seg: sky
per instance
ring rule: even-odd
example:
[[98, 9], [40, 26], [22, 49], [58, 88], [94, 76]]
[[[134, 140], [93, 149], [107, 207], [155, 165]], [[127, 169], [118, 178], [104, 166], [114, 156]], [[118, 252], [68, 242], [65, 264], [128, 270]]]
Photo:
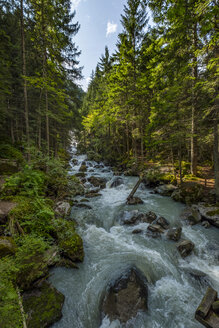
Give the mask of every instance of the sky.
[[83, 66], [83, 73], [84, 79], [79, 82], [84, 90], [86, 91], [88, 85], [92, 70], [95, 70], [97, 64], [101, 55], [105, 53], [105, 46], [107, 45], [111, 55], [115, 48], [118, 34], [122, 31], [120, 20], [126, 0], [72, 0], [72, 9], [76, 11], [76, 14], [74, 20], [79, 22], [81, 27], [78, 33], [74, 38], [75, 43], [81, 51], [80, 59], [80, 66]]

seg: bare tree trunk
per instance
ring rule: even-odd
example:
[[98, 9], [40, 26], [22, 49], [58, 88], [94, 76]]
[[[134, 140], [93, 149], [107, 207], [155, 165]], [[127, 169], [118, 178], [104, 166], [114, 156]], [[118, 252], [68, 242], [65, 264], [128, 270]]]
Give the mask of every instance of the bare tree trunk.
[[[197, 58], [194, 53], [193, 56], [193, 69], [192, 76], [193, 74], [192, 97], [192, 107], [191, 128], [191, 173], [194, 175], [198, 174], [197, 173], [197, 133], [196, 118], [196, 114], [197, 110], [196, 109], [197, 105], [195, 90], [194, 90], [198, 75]], [[197, 34], [197, 24], [195, 21], [193, 31], [193, 38], [194, 52], [197, 48], [198, 39]]]
[[25, 78], [26, 74], [26, 60], [25, 45], [24, 26], [23, 7], [23, 0], [20, 0], [20, 16], [21, 30], [22, 56], [22, 73], [24, 77], [23, 80], [24, 101], [24, 111], [25, 121], [26, 133], [27, 147], [27, 151], [28, 161], [30, 161], [30, 142], [29, 123], [29, 116], [28, 107], [27, 88], [27, 83]]
[[49, 157], [50, 153], [50, 136], [49, 132], [50, 134], [49, 125], [49, 121], [48, 106], [48, 92], [46, 88], [45, 93], [45, 105], [46, 121], [46, 132], [47, 148], [47, 154]]
[[128, 155], [128, 159], [130, 154], [130, 150], [129, 135], [129, 126], [127, 122], [126, 123], [126, 147]]
[[215, 111], [216, 118], [215, 116], [214, 125], [214, 163], [215, 181], [215, 187], [216, 197], [216, 201], [219, 201], [219, 150], [218, 129], [218, 125], [219, 121], [217, 112], [217, 108]]

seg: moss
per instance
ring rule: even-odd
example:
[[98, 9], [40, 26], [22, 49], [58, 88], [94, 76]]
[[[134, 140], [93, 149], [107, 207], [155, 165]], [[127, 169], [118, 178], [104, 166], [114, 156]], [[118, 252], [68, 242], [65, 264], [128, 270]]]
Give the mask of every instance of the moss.
[[23, 328], [22, 316], [20, 311], [18, 294], [17, 293], [11, 281], [7, 279], [1, 277], [0, 282], [0, 327], [3, 328]]
[[217, 210], [213, 210], [206, 213], [207, 215], [212, 216], [219, 215], [219, 209], [215, 209]]
[[83, 246], [83, 242], [80, 236], [76, 233], [75, 229], [75, 225], [74, 222], [59, 219], [54, 221], [54, 226], [57, 234], [58, 244], [64, 256], [65, 256], [73, 261], [83, 261], [84, 255]]
[[28, 328], [41, 328], [48, 327], [60, 319], [63, 313], [61, 312], [64, 301], [64, 296], [53, 287], [49, 284], [44, 281], [40, 287], [29, 292], [23, 295], [23, 301], [24, 309], [27, 314], [27, 322]]

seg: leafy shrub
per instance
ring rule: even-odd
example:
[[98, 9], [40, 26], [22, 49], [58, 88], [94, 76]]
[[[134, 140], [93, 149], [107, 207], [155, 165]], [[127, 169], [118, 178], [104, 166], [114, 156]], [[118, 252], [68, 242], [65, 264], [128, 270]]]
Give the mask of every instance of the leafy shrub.
[[9, 144], [1, 144], [0, 147], [0, 158], [8, 159], [16, 161], [18, 163], [22, 163], [24, 160], [24, 158], [21, 152], [16, 148]]
[[14, 174], [6, 180], [6, 182], [3, 187], [3, 195], [8, 196], [16, 196], [14, 195], [28, 196], [32, 197], [33, 196], [38, 196], [43, 194], [44, 192], [45, 174], [39, 171], [33, 170], [31, 166], [26, 165], [21, 171], [15, 174]]
[[39, 236], [43, 236], [49, 238], [50, 238], [50, 234], [53, 230], [51, 222], [54, 217], [54, 212], [52, 208], [52, 202], [53, 201], [38, 197], [33, 199], [31, 197], [30, 199], [26, 198], [20, 199], [18, 204], [10, 213], [10, 218], [13, 218], [13, 220], [17, 220], [26, 233], [34, 233]]

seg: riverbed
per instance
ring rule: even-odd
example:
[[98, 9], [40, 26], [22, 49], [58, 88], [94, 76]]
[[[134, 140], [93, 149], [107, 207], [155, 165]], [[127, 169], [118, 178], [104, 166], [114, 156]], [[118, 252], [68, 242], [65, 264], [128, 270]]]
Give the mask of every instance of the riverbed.
[[[77, 165], [72, 165], [71, 174], [77, 173], [83, 161], [86, 161], [87, 168], [86, 177], [93, 176], [107, 178], [106, 188], [100, 191], [100, 196], [91, 199], [83, 204], [89, 205], [92, 209], [73, 207], [71, 215], [78, 223], [78, 231], [84, 240], [85, 257], [84, 262], [78, 265], [79, 269], [56, 268], [51, 271], [50, 282], [65, 295], [65, 300], [62, 319], [51, 327], [56, 328], [117, 328], [121, 327], [132, 328], [199, 328], [204, 327], [194, 319], [194, 313], [202, 298], [208, 285], [219, 291], [219, 230], [213, 227], [206, 229], [200, 225], [192, 226], [187, 225], [180, 217], [185, 205], [175, 202], [169, 197], [164, 197], [154, 193], [142, 184], [136, 193], [145, 203], [132, 206], [126, 204], [126, 199], [136, 182], [138, 178], [121, 176], [123, 180], [123, 184], [115, 188], [109, 188], [114, 178], [111, 168], [86, 159], [86, 155], [76, 155], [72, 157], [78, 161]], [[107, 317], [103, 318], [100, 309], [108, 284], [119, 276], [130, 266], [135, 266], [141, 270], [148, 280], [148, 311], [144, 313], [139, 313], [136, 318], [131, 319], [128, 323], [121, 325], [118, 321], [110, 322]], [[194, 253], [183, 260], [176, 248], [176, 243], [169, 240], [163, 235], [159, 238], [152, 238], [145, 233], [148, 223], [143, 223], [133, 226], [121, 225], [121, 217], [125, 213], [137, 209], [142, 212], [154, 211], [157, 215], [167, 218], [172, 228], [182, 226], [182, 238], [191, 240], [195, 245]], [[133, 229], [140, 229], [144, 231], [139, 234], [132, 234]], [[87, 189], [95, 189], [87, 181], [85, 185]], [[76, 200], [80, 201], [85, 196], [78, 196]]]

